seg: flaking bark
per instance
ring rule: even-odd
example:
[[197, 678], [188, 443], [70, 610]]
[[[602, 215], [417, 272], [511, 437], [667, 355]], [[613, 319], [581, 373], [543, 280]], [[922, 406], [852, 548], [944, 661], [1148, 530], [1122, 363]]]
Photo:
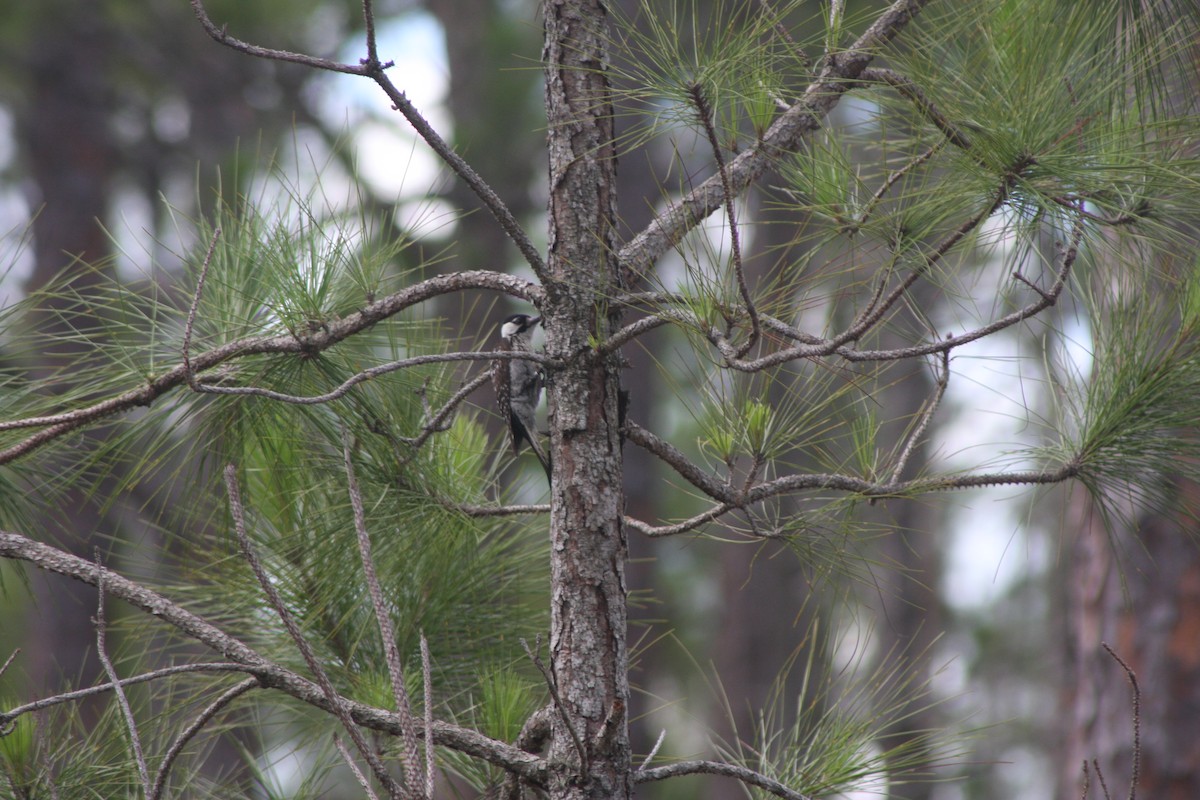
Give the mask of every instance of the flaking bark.
[[583, 759], [561, 714], [554, 717], [550, 745], [550, 795], [554, 798], [623, 798], [631, 795], [631, 761], [625, 709], [628, 703], [625, 566], [627, 545], [622, 524], [624, 502], [617, 402], [619, 384], [616, 357], [595, 353], [592, 337], [604, 338], [617, 329], [618, 317], [601, 302], [620, 289], [615, 267], [615, 157], [608, 81], [604, 7], [596, 0], [550, 0], [544, 4], [546, 92], [550, 188], [549, 273], [544, 311], [548, 353], [566, 365], [550, 372], [548, 391], [554, 472], [551, 521], [552, 557], [551, 664], [564, 710], [583, 743]]

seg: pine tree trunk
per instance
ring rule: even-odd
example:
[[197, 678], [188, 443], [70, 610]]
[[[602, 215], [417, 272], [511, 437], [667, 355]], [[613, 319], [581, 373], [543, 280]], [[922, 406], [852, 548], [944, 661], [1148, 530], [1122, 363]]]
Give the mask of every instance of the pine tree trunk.
[[[1200, 798], [1200, 619], [1200, 549], [1184, 532], [1195, 530], [1195, 521], [1184, 514], [1149, 514], [1139, 520], [1136, 531], [1119, 530], [1114, 537], [1105, 530], [1103, 519], [1094, 511], [1082, 520], [1072, 552], [1069, 616], [1072, 661], [1067, 702], [1064, 773], [1059, 797], [1080, 798], [1083, 760], [1098, 762], [1112, 797], [1125, 797], [1134, 771], [1134, 726], [1130, 684], [1124, 671], [1100, 646], [1107, 642], [1135, 673], [1141, 690], [1140, 718], [1141, 740], [1137, 795], [1146, 798]], [[1200, 508], [1200, 486], [1181, 479], [1178, 484], [1180, 508]], [[1105, 796], [1092, 766], [1090, 799]]]
[[595, 357], [591, 341], [612, 331], [619, 320], [603, 301], [618, 288], [614, 230], [616, 165], [607, 74], [605, 10], [598, 0], [548, 0], [544, 3], [546, 92], [550, 184], [547, 300], [543, 306], [548, 354], [565, 364], [547, 372], [554, 481], [551, 518], [552, 597], [551, 660], [563, 713], [555, 715], [550, 748], [551, 798], [626, 798], [632, 793], [626, 710], [628, 702], [625, 565], [628, 550], [621, 521], [624, 503], [617, 399], [619, 379], [615, 357]]

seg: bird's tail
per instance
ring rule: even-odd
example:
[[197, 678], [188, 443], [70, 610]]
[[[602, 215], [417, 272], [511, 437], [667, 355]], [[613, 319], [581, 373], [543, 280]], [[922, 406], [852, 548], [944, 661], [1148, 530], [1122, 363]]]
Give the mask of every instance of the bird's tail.
[[542, 466], [546, 474], [548, 484], [551, 484], [552, 468], [552, 463], [549, 455], [543, 450], [542, 445], [536, 440], [536, 433], [530, 441], [531, 448], [537, 458]]

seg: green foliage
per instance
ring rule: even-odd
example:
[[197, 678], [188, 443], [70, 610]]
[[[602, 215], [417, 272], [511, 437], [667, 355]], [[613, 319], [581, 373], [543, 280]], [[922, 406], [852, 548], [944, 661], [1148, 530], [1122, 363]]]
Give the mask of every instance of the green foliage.
[[790, 0], [767, 9], [749, 0], [704, 4], [688, 0], [671, 0], [667, 3], [649, 2], [638, 4], [632, 17], [624, 18], [614, 7], [615, 37], [612, 49], [625, 55], [615, 67], [614, 80], [621, 89], [615, 100], [626, 112], [645, 113], [650, 121], [627, 134], [626, 146], [632, 149], [660, 131], [683, 127], [701, 131], [696, 96], [698, 92], [710, 110], [721, 143], [736, 151], [743, 135], [761, 136], [772, 121], [780, 99], [789, 98], [809, 71], [801, 50], [805, 44], [782, 41], [775, 31], [779, 20], [795, 15], [811, 15], [801, 0]]
[[1093, 341], [1091, 374], [1077, 374], [1075, 382], [1065, 388], [1063, 408], [1068, 424], [1060, 441], [1048, 451], [1059, 460], [1077, 466], [1079, 479], [1108, 514], [1122, 519], [1150, 508], [1168, 514], [1177, 510], [1172, 478], [1196, 463], [1200, 454], [1200, 411], [1194, 399], [1200, 396], [1200, 330], [1186, 303], [1196, 290], [1190, 288], [1192, 278], [1182, 292], [1182, 321], [1164, 328], [1163, 322], [1174, 310], [1162, 293], [1148, 294], [1140, 287], [1131, 287], [1130, 295], [1095, 301], [1092, 307]]
[[[226, 462], [237, 467], [253, 545], [281, 596], [341, 693], [388, 708], [393, 704], [381, 638], [365, 582], [343, 462], [343, 434], [349, 436], [374, 558], [413, 697], [422, 697], [418, 639], [423, 632], [432, 643], [434, 692], [441, 719], [481, 707], [498, 726], [522, 707], [516, 668], [503, 674], [482, 664], [523, 663], [519, 641], [546, 629], [547, 588], [544, 524], [524, 525], [467, 517], [456, 504], [483, 504], [498, 486], [489, 455], [494, 449], [475, 414], [461, 408], [448, 427], [417, 448], [408, 443], [458, 388], [463, 376], [449, 363], [385, 373], [328, 402], [295, 404], [259, 397], [195, 393], [182, 386], [136, 416], [115, 421], [111, 435], [82, 449], [70, 440], [53, 444], [38, 455], [4, 491], [13, 507], [31, 513], [24, 482], [44, 471], [40, 497], [50, 507], [59, 493], [85, 488], [107, 504], [133, 493], [143, 498], [143, 522], [167, 543], [150, 557], [147, 582], [270, 657], [304, 674], [308, 670], [237, 549], [220, 474]], [[150, 382], [181, 363], [188, 313], [210, 243], [214, 243], [190, 341], [191, 357], [234, 341], [312, 332], [421, 276], [394, 268], [405, 243], [384, 241], [357, 211], [350, 217], [319, 204], [316, 192], [271, 204], [241, 200], [235, 208], [218, 203], [213, 220], [203, 222], [185, 274], [135, 287], [104, 279], [78, 292], [75, 283], [53, 286], [47, 295], [70, 299], [49, 345], [43, 328], [21, 324], [42, 296], [5, 311], [4, 337], [13, 365], [5, 374], [13, 400], [9, 413], [31, 416], [76, 406]], [[435, 320], [400, 315], [321, 353], [251, 356], [198, 374], [198, 380], [220, 387], [255, 387], [302, 398], [328, 393], [364, 368], [449, 348]], [[273, 711], [271, 739], [301, 742], [313, 755], [311, 786], [318, 792], [325, 762], [341, 758], [327, 747], [328, 724], [287, 702]], [[24, 360], [61, 343], [67, 352], [59, 373], [62, 389], [52, 398], [19, 377]], [[134, 619], [130, 639], [146, 647], [144, 664], [196, 660], [192, 643], [162, 631], [152, 640]], [[14, 770], [22, 766], [23, 736], [4, 738]], [[173, 683], [159, 680], [150, 687], [167, 706]], [[148, 726], [152, 754], [166, 749]], [[21, 429], [0, 434], [9, 443], [28, 435]], [[178, 731], [178, 719], [162, 719], [164, 732]], [[104, 759], [89, 757], [89, 769], [106, 770]], [[127, 749], [117, 762], [129, 767]]]

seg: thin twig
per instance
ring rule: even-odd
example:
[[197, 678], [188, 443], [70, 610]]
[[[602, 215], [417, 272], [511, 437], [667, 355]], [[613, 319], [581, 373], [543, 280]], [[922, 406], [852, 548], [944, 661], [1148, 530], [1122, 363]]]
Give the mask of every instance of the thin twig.
[[692, 461], [676, 447], [631, 420], [627, 420], [623, 429], [628, 440], [650, 452], [669, 465], [683, 478], [710, 497], [734, 506], [739, 505], [737, 497], [729, 486]]
[[671, 778], [684, 775], [711, 774], [734, 778], [749, 786], [756, 787], [786, 800], [814, 800], [811, 796], [796, 792], [780, 782], [755, 771], [740, 765], [721, 762], [698, 760], [679, 762], [665, 766], [635, 771], [632, 776], [634, 784], [639, 784]]
[[335, 746], [369, 800], [378, 800], [377, 796], [370, 785], [369, 781], [359, 768], [352, 756], [339, 737], [334, 735], [333, 739]]
[[238, 697], [252, 689], [260, 686], [258, 679], [251, 677], [236, 684], [218, 697], [195, 718], [185, 729], [181, 731], [169, 747], [161, 762], [148, 800], [160, 800], [171, 768], [187, 743], [222, 709]]
[[710, 145], [720, 178], [725, 208], [730, 230], [731, 253], [737, 285], [748, 314], [751, 325], [751, 331], [746, 341], [735, 350], [735, 358], [741, 359], [757, 342], [760, 336], [758, 314], [748, 287], [745, 275], [740, 244], [740, 234], [735, 211], [735, 199], [730, 182], [727, 168], [717, 136], [710, 106], [700, 84], [694, 83], [688, 88]]
[[923, 438], [928, 427], [945, 394], [948, 384], [950, 373], [949, 363], [950, 359], [949, 350], [941, 353], [941, 362], [936, 382], [934, 395], [927, 399], [918, 422], [907, 439], [893, 471], [889, 483], [893, 485], [897, 484], [906, 466], [917, 446]]
[[344, 466], [352, 509], [358, 547], [368, 589], [377, 623], [384, 646], [384, 653], [397, 711], [404, 722], [403, 748], [401, 754], [406, 783], [415, 791], [417, 784], [418, 766], [420, 762], [415, 724], [393, 626], [386, 606], [374, 563], [370, 538], [366, 527], [364, 506], [352, 459], [349, 433], [342, 429]]
[[514, 516], [549, 513], [551, 509], [550, 504], [528, 504], [504, 506], [483, 506], [451, 503], [439, 501], [441, 505], [464, 514], [469, 517], [476, 518]]
[[972, 143], [959, 127], [950, 122], [937, 107], [911, 79], [893, 70], [884, 68], [868, 68], [863, 70], [860, 77], [865, 81], [885, 83], [895, 89], [912, 103], [943, 135], [947, 140], [965, 152], [972, 152]]
[[638, 519], [628, 516], [624, 518], [624, 525], [638, 531], [647, 537], [658, 538], [677, 535], [695, 530], [705, 524], [719, 518], [738, 507], [732, 504], [722, 503], [714, 506], [706, 511], [675, 524], [655, 526]]
[[270, 60], [299, 64], [314, 69], [357, 75], [367, 75], [369, 70], [363, 65], [355, 65], [345, 64], [322, 58], [249, 44], [229, 35], [225, 26], [217, 27], [209, 17], [201, 0], [191, 0], [191, 5], [196, 16], [207, 33], [217, 42], [247, 55]]
[[[64, 703], [70, 702], [114, 690], [112, 682], [99, 685], [71, 691], [36, 700], [14, 708], [0, 714], [0, 737], [8, 734], [11, 730], [11, 723], [22, 715]], [[177, 665], [159, 669], [139, 675], [121, 679], [117, 684], [122, 687], [153, 680], [172, 675], [191, 672], [248, 672], [247, 667], [241, 664], [222, 662]]]
[[187, 384], [194, 390], [199, 391], [198, 384], [190, 359], [190, 347], [194, 329], [195, 320], [204, 287], [221, 230], [219, 225], [214, 230], [203, 262], [189, 311], [184, 331], [182, 347], [182, 357]]
[[1140, 689], [1136, 674], [1120, 656], [1105, 642], [1101, 642], [1102, 647], [1124, 670], [1132, 688], [1132, 700], [1133, 742], [1132, 761], [1130, 785], [1128, 800], [1136, 800], [1136, 788], [1140, 779], [1140, 757], [1141, 753], [1140, 732]]
[[[577, 733], [558, 691], [557, 682], [549, 669], [534, 650], [530, 648], [526, 640], [521, 638], [520, 643], [530, 659], [543, 676], [555, 706], [572, 740], [580, 759], [581, 774], [585, 775], [589, 774], [590, 769], [588, 756], [581, 739]], [[535, 641], [536, 645], [540, 650], [541, 639], [540, 634]]]
[[1101, 768], [1097, 759], [1093, 759], [1092, 762], [1093, 768], [1100, 786], [1102, 790], [1105, 800], [1112, 800], [1111, 795], [1108, 788]]
[[798, 60], [805, 68], [811, 67], [811, 59], [801, 46], [797, 43], [785, 26], [779, 16], [766, 0], [759, 0], [759, 5], [763, 12], [771, 18], [772, 27], [781, 38], [789, 44]]
[[455, 394], [451, 396], [438, 412], [429, 418], [417, 436], [413, 437], [397, 437], [397, 439], [415, 449], [419, 449], [433, 433], [445, 431], [449, 428], [449, 419], [459, 405], [471, 394], [490, 380], [491, 370], [486, 370], [462, 386]]
[[0, 677], [2, 677], [18, 654], [21, 652], [20, 648], [15, 648], [8, 658], [7, 658], [2, 666], [0, 666]]
[[[133, 712], [107, 650], [106, 633], [104, 572], [101, 568], [98, 572], [97, 591], [97, 612], [94, 621], [96, 631], [97, 655], [110, 682], [125, 721], [143, 790], [145, 796], [150, 796], [151, 786], [147, 765]], [[96, 552], [96, 563], [100, 566], [100, 553]]]
[[426, 638], [422, 630], [420, 637], [420, 649], [421, 653], [424, 694], [423, 699], [424, 706], [425, 752], [425, 798], [433, 798], [434, 790], [436, 762], [432, 733], [433, 725], [433, 706], [432, 673], [430, 649]]
[[363, 0], [363, 14], [365, 29], [365, 34], [368, 64], [373, 65], [379, 65], [374, 15], [371, 0]]
[[371, 767], [377, 779], [386, 789], [393, 800], [406, 800], [407, 794], [393, 778], [368, 744], [350, 716], [344, 700], [335, 689], [330, 679], [284, 603], [275, 586], [256, 555], [247, 533], [235, 465], [230, 464], [225, 467], [224, 477], [237, 540], [269, 603], [283, 624], [323, 692], [331, 708], [351, 738], [359, 752]]
[[659, 750], [665, 739], [666, 733], [665, 727], [661, 731], [655, 743], [641, 764], [637, 771], [640, 772], [645, 770], [651, 762]]
[[199, 383], [191, 387], [198, 392], [227, 395], [254, 396], [295, 405], [317, 405], [332, 402], [346, 395], [351, 388], [366, 381], [407, 368], [429, 364], [465, 361], [493, 361], [497, 358], [506, 359], [518, 358], [543, 364], [554, 363], [552, 359], [537, 353], [497, 353], [463, 352], [430, 354], [402, 359], [366, 369], [354, 374], [333, 390], [323, 394], [311, 396], [293, 395], [257, 387], [232, 387]]
[[874, 210], [894, 184], [907, 174], [917, 167], [926, 162], [944, 146], [944, 142], [940, 141], [929, 147], [926, 151], [912, 159], [902, 167], [889, 175], [868, 201], [863, 210], [855, 221], [851, 232], [857, 232], [867, 221]]

